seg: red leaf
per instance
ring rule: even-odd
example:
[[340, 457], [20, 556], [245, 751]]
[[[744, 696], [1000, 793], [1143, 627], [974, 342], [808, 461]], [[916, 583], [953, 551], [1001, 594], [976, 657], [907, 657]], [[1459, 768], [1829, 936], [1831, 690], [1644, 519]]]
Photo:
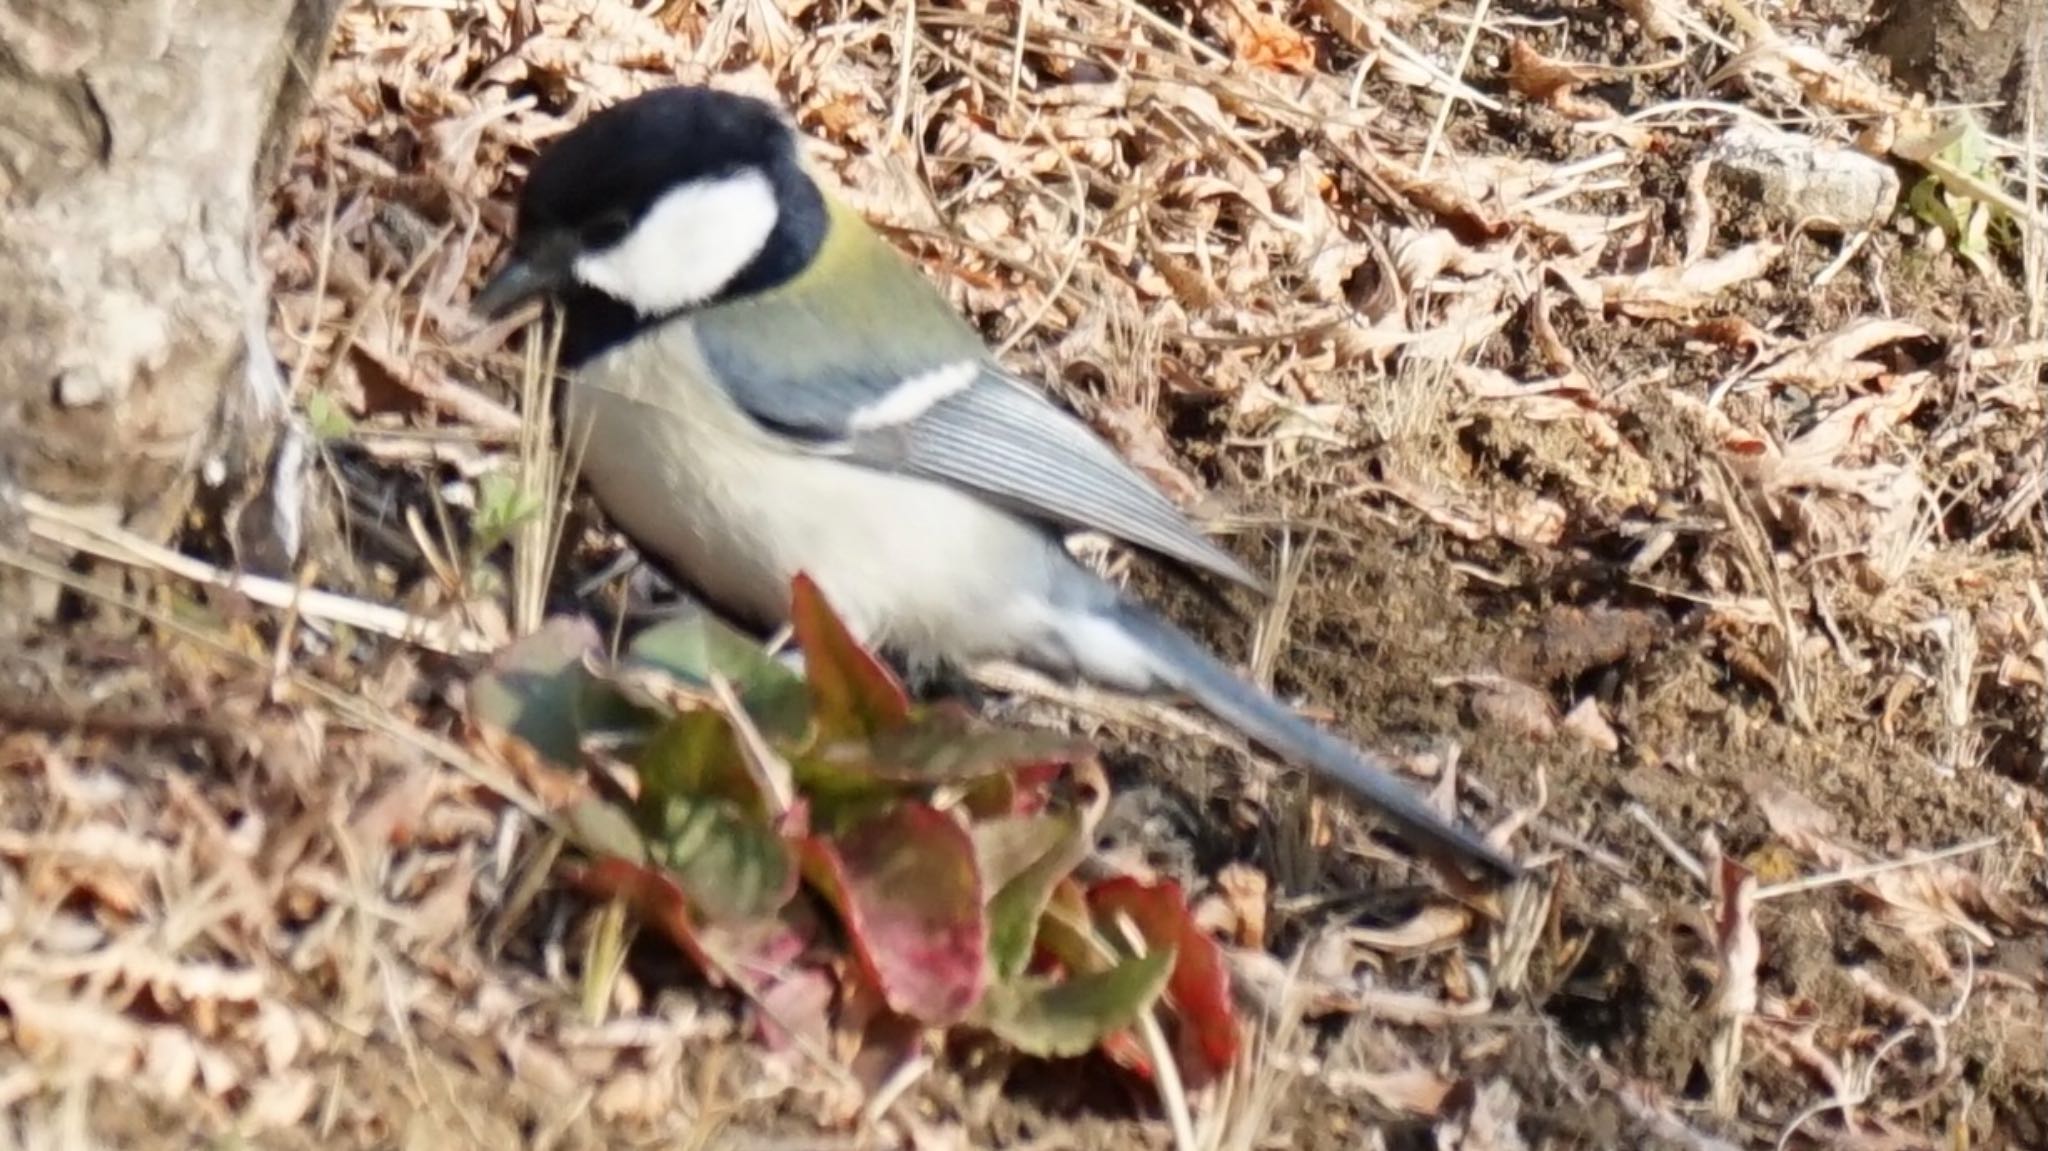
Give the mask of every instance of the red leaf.
[[820, 1047], [829, 1041], [831, 1028], [829, 1014], [834, 992], [834, 982], [829, 972], [814, 966], [802, 966], [764, 980], [758, 996], [758, 1027], [765, 1045], [772, 1050], [786, 1049], [798, 1036]]
[[587, 865], [566, 867], [566, 877], [570, 885], [597, 900], [622, 899], [637, 918], [666, 936], [703, 971], [714, 976], [721, 970], [700, 945], [697, 927], [689, 911], [687, 898], [681, 887], [660, 869], [619, 858], [603, 858]]
[[1148, 1082], [1154, 1079], [1154, 1071], [1145, 1046], [1132, 1031], [1127, 1029], [1105, 1037], [1099, 1048], [1111, 1061]]
[[622, 899], [637, 918], [670, 940], [712, 984], [735, 984], [758, 998], [775, 985], [807, 947], [816, 925], [804, 915], [802, 900], [788, 906], [780, 916], [725, 924], [702, 923], [693, 915], [684, 889], [663, 869], [619, 858], [604, 858], [585, 865], [563, 865], [567, 884], [596, 900]]
[[957, 1022], [973, 1008], [986, 990], [988, 935], [983, 892], [972, 843], [964, 829], [945, 814], [920, 803], [907, 803], [873, 817], [836, 837], [811, 837], [803, 843], [804, 875], [836, 907], [864, 970], [892, 1010], [933, 1025]]
[[976, 821], [1011, 816], [1035, 815], [1045, 810], [1051, 797], [1053, 784], [1068, 767], [1064, 762], [1048, 762], [1033, 764], [971, 782], [963, 791], [962, 805]]
[[899, 727], [907, 722], [910, 711], [908, 694], [892, 672], [850, 633], [810, 576], [800, 572], [793, 581], [791, 621], [794, 635], [803, 654], [805, 670], [817, 718], [825, 734], [866, 735]]
[[1238, 1023], [1231, 1004], [1229, 974], [1220, 947], [1194, 922], [1178, 884], [1168, 880], [1151, 885], [1129, 877], [1117, 877], [1094, 886], [1088, 893], [1089, 907], [1101, 929], [1109, 930], [1118, 912], [1128, 915], [1150, 947], [1173, 947], [1178, 953], [1167, 994], [1176, 1009], [1179, 1061], [1192, 1089], [1227, 1073], [1235, 1061], [1239, 1043]]
[[859, 1034], [859, 1051], [851, 1058], [850, 1069], [871, 1097], [880, 1092], [892, 1077], [925, 1049], [927, 1029], [916, 1020], [888, 1012], [880, 1012], [866, 1020]]

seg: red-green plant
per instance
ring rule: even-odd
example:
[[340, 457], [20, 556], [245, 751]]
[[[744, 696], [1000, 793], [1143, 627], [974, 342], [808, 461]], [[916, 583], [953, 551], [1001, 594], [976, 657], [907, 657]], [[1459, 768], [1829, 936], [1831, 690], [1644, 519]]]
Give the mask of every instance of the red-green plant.
[[913, 704], [894, 675], [847, 631], [812, 581], [800, 575], [793, 586], [793, 630], [805, 664], [801, 676], [747, 638], [700, 613], [644, 631], [619, 659], [607, 659], [589, 621], [559, 618], [510, 648], [471, 686], [471, 716], [485, 731], [523, 743], [551, 764], [578, 768], [604, 757], [631, 767], [625, 795], [584, 795], [566, 806], [576, 856], [565, 864], [570, 882], [596, 898], [621, 901], [688, 955], [710, 979], [742, 989], [770, 1037], [840, 1028], [922, 1042], [955, 1027], [974, 1028], [1031, 1055], [1062, 1058], [1099, 1048], [1143, 1074], [1151, 1070], [1130, 1030], [1143, 1012], [1165, 1006], [1180, 1075], [1199, 1085], [1230, 1067], [1239, 1041], [1220, 950], [1193, 924], [1177, 886], [1116, 879], [1089, 884], [1076, 877], [1108, 794], [1087, 747], [1049, 732], [991, 727], [955, 703]]

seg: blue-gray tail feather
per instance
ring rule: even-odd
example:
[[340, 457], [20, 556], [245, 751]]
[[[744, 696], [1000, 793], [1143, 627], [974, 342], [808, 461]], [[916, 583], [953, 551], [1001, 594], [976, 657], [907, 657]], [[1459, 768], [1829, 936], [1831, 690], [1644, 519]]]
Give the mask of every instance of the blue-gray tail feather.
[[1191, 638], [1141, 606], [1123, 600], [1107, 609], [1123, 630], [1159, 660], [1162, 686], [1181, 692], [1222, 721], [1281, 758], [1337, 782], [1388, 819], [1403, 836], [1420, 849], [1478, 863], [1499, 877], [1512, 879], [1520, 874], [1519, 865], [1476, 833], [1439, 815], [1414, 789], [1396, 779], [1382, 761], [1328, 733], [1240, 677]]

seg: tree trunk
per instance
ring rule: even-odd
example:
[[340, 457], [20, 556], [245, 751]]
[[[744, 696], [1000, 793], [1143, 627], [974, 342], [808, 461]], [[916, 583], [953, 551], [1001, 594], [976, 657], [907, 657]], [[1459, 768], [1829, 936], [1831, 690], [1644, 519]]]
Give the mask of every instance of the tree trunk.
[[[216, 481], [260, 469], [286, 407], [280, 377], [266, 341], [267, 289], [256, 255], [255, 230], [268, 184], [288, 154], [341, 0], [0, 0], [0, 483], [101, 512], [151, 539], [167, 539], [180, 523], [202, 469]], [[21, 618], [23, 585], [0, 582], [0, 631]]]

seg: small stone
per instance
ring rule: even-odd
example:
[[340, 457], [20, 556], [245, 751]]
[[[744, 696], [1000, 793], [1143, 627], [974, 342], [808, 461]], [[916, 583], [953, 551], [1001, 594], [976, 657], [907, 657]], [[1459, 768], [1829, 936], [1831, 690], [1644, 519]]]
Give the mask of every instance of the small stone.
[[1781, 221], [1809, 230], [1856, 232], [1877, 227], [1892, 215], [1899, 193], [1899, 176], [1887, 163], [1849, 148], [1825, 146], [1812, 139], [1761, 124], [1743, 123], [1728, 130], [1708, 156], [1709, 180], [1729, 192], [1751, 201]]

